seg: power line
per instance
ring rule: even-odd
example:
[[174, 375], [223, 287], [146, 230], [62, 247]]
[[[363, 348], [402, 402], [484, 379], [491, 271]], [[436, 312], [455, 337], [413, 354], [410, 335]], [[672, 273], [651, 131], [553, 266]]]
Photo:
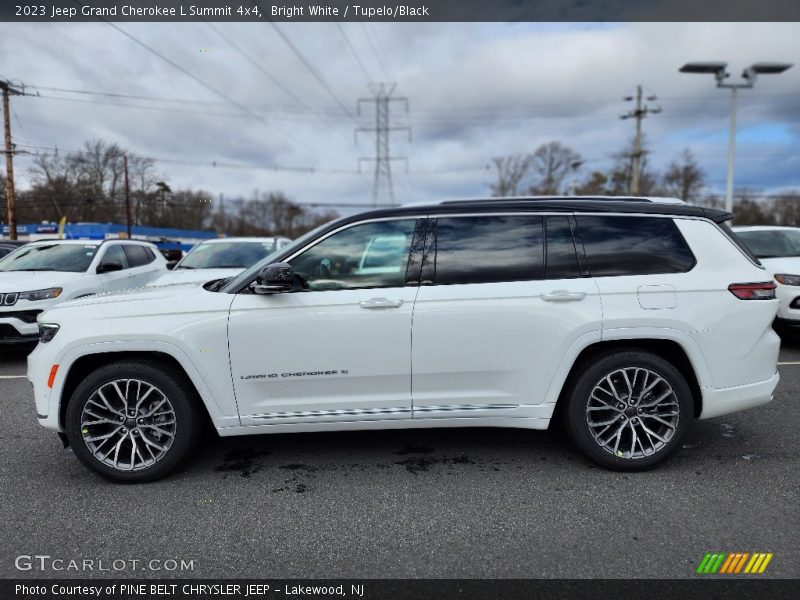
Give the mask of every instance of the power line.
[[272, 82], [298, 103], [302, 106], [306, 106], [304, 101], [264, 68], [261, 64], [256, 61], [236, 44], [211, 22], [205, 22], [211, 29], [247, 61]]
[[388, 70], [379, 50], [377, 46], [373, 40], [368, 30], [363, 21], [359, 21], [359, 23], [366, 39], [371, 47], [374, 55], [377, 60], [379, 65], [385, 76], [389, 79], [397, 79], [392, 77]]
[[[203, 87], [237, 108], [261, 122], [289, 140], [311, 151], [315, 154], [318, 153], [318, 148], [314, 148], [295, 138], [268, 122], [262, 117], [250, 109], [209, 84], [180, 65], [118, 26], [114, 23], [101, 17], [97, 17], [101, 20], [128, 38], [132, 41], [182, 73]], [[85, 6], [81, 0], [72, 0], [78, 4]]]
[[355, 60], [362, 71], [368, 83], [373, 80], [357, 52], [353, 46], [349, 38], [340, 23], [334, 22], [340, 34]]
[[317, 81], [329, 94], [348, 116], [355, 121], [355, 116], [339, 97], [332, 89], [322, 76], [297, 48], [294, 44], [274, 22], [270, 21], [269, 23], [285, 43], [313, 76]]

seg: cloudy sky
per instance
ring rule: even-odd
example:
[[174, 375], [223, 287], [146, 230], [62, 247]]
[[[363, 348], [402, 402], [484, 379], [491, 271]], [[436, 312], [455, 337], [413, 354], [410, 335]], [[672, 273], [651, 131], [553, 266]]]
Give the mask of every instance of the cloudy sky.
[[[781, 76], [762, 76], [755, 89], [740, 92], [736, 184], [773, 192], [800, 187], [800, 24], [711, 23], [609, 24], [480, 23], [372, 24], [328, 23], [119, 23], [120, 31], [105, 23], [0, 23], [0, 78], [24, 84], [33, 96], [13, 98], [12, 128], [18, 148], [33, 151], [77, 149], [85, 140], [100, 138], [153, 158], [173, 189], [191, 187], [230, 197], [280, 189], [299, 203], [371, 204], [372, 166], [366, 162], [358, 174], [358, 157], [374, 155], [374, 138], [362, 133], [354, 143], [354, 128], [374, 125], [373, 107], [364, 103], [358, 116], [356, 99], [370, 96], [369, 82], [397, 82], [395, 95], [409, 98], [409, 114], [399, 102], [392, 105], [392, 125], [412, 128], [411, 143], [402, 131], [392, 135], [392, 154], [408, 157], [408, 174], [401, 162], [394, 164], [395, 195], [399, 203], [486, 194], [493, 177], [487, 166], [493, 156], [533, 151], [540, 143], [558, 139], [587, 159], [582, 172], [606, 168], [633, 133], [633, 121], [617, 118], [632, 107], [621, 99], [642, 84], [664, 111], [644, 121], [653, 167], [662, 168], [688, 146], [706, 171], [711, 192], [724, 190], [729, 93], [715, 88], [711, 76], [679, 74], [678, 67], [691, 60], [727, 60], [734, 77], [755, 61], [785, 61], [799, 63]], [[16, 162], [21, 187], [26, 187], [30, 158], [21, 154]]]

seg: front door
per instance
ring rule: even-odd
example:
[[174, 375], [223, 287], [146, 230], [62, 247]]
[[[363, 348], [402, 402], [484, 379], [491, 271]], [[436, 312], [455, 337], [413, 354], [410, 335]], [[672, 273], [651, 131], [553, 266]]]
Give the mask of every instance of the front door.
[[419, 282], [406, 275], [417, 219], [367, 221], [337, 230], [287, 260], [304, 284], [304, 289], [281, 294], [258, 295], [248, 290], [239, 293], [232, 304], [229, 322], [230, 361], [238, 405], [243, 425], [411, 418], [411, 318]]

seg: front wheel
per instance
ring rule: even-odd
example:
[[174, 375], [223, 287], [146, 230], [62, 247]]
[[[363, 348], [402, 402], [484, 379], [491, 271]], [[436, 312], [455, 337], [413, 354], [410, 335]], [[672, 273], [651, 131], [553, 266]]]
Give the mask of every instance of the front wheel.
[[201, 425], [191, 387], [177, 374], [147, 361], [121, 361], [102, 367], [87, 377], [75, 390], [67, 407], [65, 428], [70, 444], [78, 459], [91, 470], [105, 478], [116, 481], [133, 483], [149, 481], [163, 477], [190, 454], [197, 440]]
[[685, 378], [671, 363], [656, 355], [643, 351], [622, 351], [606, 355], [584, 369], [572, 386], [567, 398], [567, 427], [571, 438], [592, 460], [610, 469], [625, 471], [637, 471], [651, 468], [664, 461], [677, 451], [692, 417], [692, 395]]

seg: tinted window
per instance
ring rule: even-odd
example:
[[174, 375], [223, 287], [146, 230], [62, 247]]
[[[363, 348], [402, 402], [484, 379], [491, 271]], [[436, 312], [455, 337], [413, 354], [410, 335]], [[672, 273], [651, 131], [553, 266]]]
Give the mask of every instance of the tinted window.
[[154, 257], [152, 254], [148, 255], [146, 247], [135, 245], [126, 245], [123, 247], [130, 266], [135, 267], [146, 265], [152, 261]]
[[433, 276], [436, 284], [456, 284], [502, 282], [541, 279], [543, 274], [544, 250], [541, 216], [490, 216], [482, 217], [441, 218], [436, 220], [436, 251]]
[[0, 247], [0, 257], [6, 256], [8, 254], [13, 250], [10, 248]]
[[690, 270], [697, 262], [673, 220], [669, 218], [625, 216], [577, 216], [580, 235], [585, 250], [590, 271], [593, 276], [637, 275], [685, 272]]
[[105, 254], [102, 259], [102, 263], [118, 263], [122, 265], [123, 269], [129, 268], [128, 261], [122, 246], [120, 245], [110, 245], [107, 249]]
[[306, 280], [310, 290], [328, 290], [404, 286], [409, 253], [416, 223], [415, 219], [366, 223], [354, 226], [334, 234], [315, 245], [290, 261], [295, 272]]
[[547, 217], [546, 222], [546, 236], [547, 240], [546, 261], [546, 279], [559, 279], [579, 277], [580, 273], [577, 256], [572, 233], [568, 217]]

